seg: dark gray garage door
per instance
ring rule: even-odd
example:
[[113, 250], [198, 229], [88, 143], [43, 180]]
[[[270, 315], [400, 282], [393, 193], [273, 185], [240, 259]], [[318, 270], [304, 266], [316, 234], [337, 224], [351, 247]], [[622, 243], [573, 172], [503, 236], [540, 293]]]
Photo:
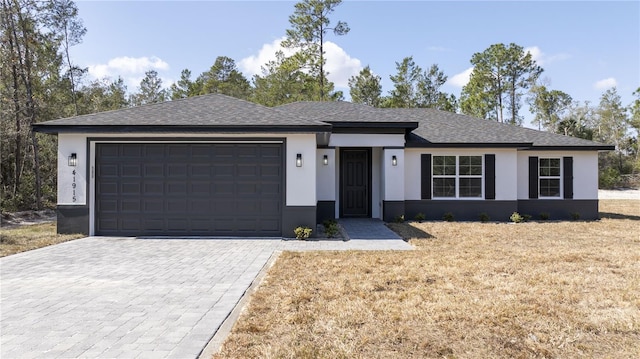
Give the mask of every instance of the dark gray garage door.
[[116, 143], [98, 143], [96, 147], [96, 234], [101, 235], [132, 236], [150, 235], [179, 236], [280, 236], [283, 193], [283, 145], [279, 143]]

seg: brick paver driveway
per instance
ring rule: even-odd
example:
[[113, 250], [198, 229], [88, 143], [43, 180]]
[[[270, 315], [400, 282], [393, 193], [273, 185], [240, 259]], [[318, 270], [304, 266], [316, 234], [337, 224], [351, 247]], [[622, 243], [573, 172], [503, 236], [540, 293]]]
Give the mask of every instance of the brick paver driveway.
[[339, 241], [309, 242], [272, 240], [164, 239], [96, 238], [82, 239], [11, 256], [0, 259], [0, 354], [1, 358], [147, 358], [196, 358], [233, 308], [275, 250], [342, 249], [411, 249], [404, 241]]
[[1, 301], [1, 358], [8, 358], [71, 358], [118, 357], [122, 358], [155, 357], [195, 358], [267, 261], [280, 241], [276, 240], [155, 240], [100, 238], [88, 238], [3, 258], [0, 263]]

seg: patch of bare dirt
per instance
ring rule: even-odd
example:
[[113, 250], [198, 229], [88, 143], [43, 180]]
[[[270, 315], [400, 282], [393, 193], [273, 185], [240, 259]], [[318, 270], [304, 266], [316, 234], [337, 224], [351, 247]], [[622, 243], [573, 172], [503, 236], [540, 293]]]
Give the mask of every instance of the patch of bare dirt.
[[3, 212], [0, 219], [0, 227], [5, 228], [11, 228], [23, 225], [31, 225], [52, 222], [56, 221], [56, 212], [51, 209], [37, 211], [33, 210], [16, 212]]

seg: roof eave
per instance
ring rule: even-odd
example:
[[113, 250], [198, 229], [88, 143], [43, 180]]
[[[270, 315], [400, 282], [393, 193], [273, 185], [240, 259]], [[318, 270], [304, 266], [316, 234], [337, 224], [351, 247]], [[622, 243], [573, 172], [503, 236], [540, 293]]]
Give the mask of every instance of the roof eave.
[[531, 147], [533, 143], [489, 143], [485, 142], [481, 143], [462, 143], [458, 142], [456, 143], [450, 142], [452, 143], [418, 142], [407, 142], [405, 147], [410, 148], [518, 148], [516, 149]]
[[378, 122], [372, 121], [331, 121], [323, 120], [323, 122], [329, 123], [335, 128], [393, 128], [408, 129], [413, 130], [418, 128], [420, 122], [414, 121], [405, 121], [401, 122], [389, 121], [382, 121]]
[[55, 125], [35, 124], [31, 126], [35, 132], [55, 134], [60, 133], [178, 133], [182, 132], [189, 133], [203, 133], [207, 132], [224, 133], [243, 133], [286, 132], [327, 132], [331, 131], [331, 125], [259, 125], [243, 126], [239, 125], [227, 126], [187, 126], [165, 125]]
[[615, 150], [615, 146], [609, 145], [594, 145], [578, 146], [574, 145], [560, 146], [535, 146], [535, 145], [528, 148], [524, 150], [542, 150], [546, 151], [561, 150], [584, 151], [608, 151]]

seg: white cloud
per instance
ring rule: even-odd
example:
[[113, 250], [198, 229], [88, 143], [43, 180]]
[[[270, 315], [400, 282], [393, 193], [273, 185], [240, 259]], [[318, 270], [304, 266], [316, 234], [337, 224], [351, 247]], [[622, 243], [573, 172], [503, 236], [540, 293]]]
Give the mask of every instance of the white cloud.
[[[325, 70], [329, 72], [328, 79], [333, 82], [337, 87], [348, 88], [348, 80], [350, 76], [357, 75], [362, 68], [361, 61], [348, 55], [343, 49], [333, 42], [327, 41], [324, 45], [326, 60]], [[275, 55], [278, 50], [282, 50], [286, 56], [290, 56], [294, 54], [296, 50], [283, 48], [280, 45], [284, 38], [280, 38], [263, 45], [257, 54], [246, 57], [242, 59], [238, 62], [238, 66], [247, 77], [249, 78], [257, 74], [262, 74], [262, 67], [268, 62], [275, 59]]]
[[[169, 64], [156, 56], [135, 58], [133, 57], [124, 56], [111, 59], [105, 64], [88, 65], [88, 71], [91, 76], [97, 79], [101, 79], [107, 77], [113, 78], [122, 77], [129, 88], [131, 90], [137, 87], [144, 76], [145, 71], [154, 70], [159, 72], [169, 70]], [[163, 83], [165, 87], [171, 84], [163, 78]]]
[[545, 53], [537, 46], [525, 47], [523, 51], [531, 53], [532, 59], [536, 61], [539, 66], [542, 66], [553, 62], [558, 61], [564, 60], [570, 58], [570, 55], [565, 53], [561, 53], [553, 55], [549, 55]]
[[617, 86], [617, 80], [612, 77], [608, 77], [610, 78], [603, 79], [594, 83], [594, 88], [598, 90], [606, 90]]
[[348, 79], [352, 76], [357, 75], [362, 68], [361, 61], [348, 55], [343, 49], [336, 44], [331, 42], [326, 42], [325, 46], [327, 62], [326, 65], [326, 71], [329, 72], [328, 79], [334, 83], [337, 87], [348, 88]]
[[275, 55], [278, 50], [282, 50], [286, 56], [291, 56], [295, 51], [291, 49], [283, 48], [280, 44], [286, 38], [282, 37], [271, 42], [263, 45], [258, 52], [258, 54], [249, 56], [242, 59], [238, 62], [238, 66], [245, 75], [246, 77], [250, 78], [257, 74], [262, 74], [262, 67], [268, 62], [276, 59]]
[[447, 81], [447, 84], [457, 87], [463, 87], [469, 82], [471, 73], [472, 73], [474, 67], [470, 67], [462, 72], [454, 75]]

